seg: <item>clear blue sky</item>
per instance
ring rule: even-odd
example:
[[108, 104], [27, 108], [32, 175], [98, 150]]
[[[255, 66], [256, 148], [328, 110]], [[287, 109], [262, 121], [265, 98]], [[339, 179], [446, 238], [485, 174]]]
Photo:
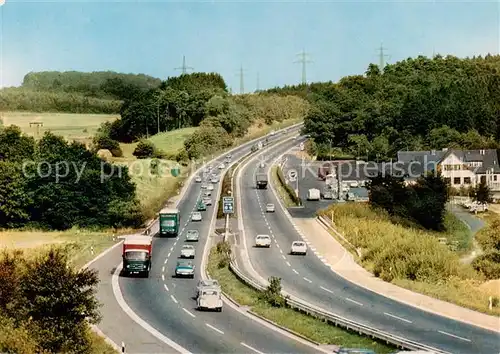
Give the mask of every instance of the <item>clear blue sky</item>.
[[239, 68], [242, 64], [245, 71], [245, 91], [255, 91], [257, 72], [260, 77], [260, 88], [299, 83], [301, 79], [301, 65], [292, 63], [297, 59], [296, 54], [304, 48], [314, 62], [307, 67], [307, 81], [337, 80], [344, 75], [363, 73], [370, 62], [378, 63], [378, 48], [382, 42], [389, 56], [388, 63], [421, 54], [431, 56], [435, 48], [436, 53], [468, 56], [499, 52], [500, 11], [498, 1], [481, 2], [407, 1], [367, 1], [363, 2], [309, 1], [225, 1], [134, 1], [101, 2], [97, 1], [35, 1], [8, 0], [0, 7], [2, 62], [1, 80], [4, 86], [19, 85], [26, 72], [48, 70], [78, 70], [85, 71], [112, 70], [122, 72], [143, 73], [162, 78], [179, 74], [173, 69], [180, 66], [184, 54], [188, 65], [199, 71], [213, 71], [221, 73], [234, 92], [239, 90]]

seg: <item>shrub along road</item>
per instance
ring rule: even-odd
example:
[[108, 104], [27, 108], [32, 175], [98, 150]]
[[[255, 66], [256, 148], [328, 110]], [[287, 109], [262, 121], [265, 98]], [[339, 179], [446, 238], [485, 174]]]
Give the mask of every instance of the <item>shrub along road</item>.
[[[255, 190], [253, 176], [258, 167], [258, 158], [243, 171], [242, 191], [236, 192], [242, 196], [242, 207], [246, 215], [244, 221], [247, 245], [253, 265], [257, 272], [266, 278], [270, 276], [281, 277], [284, 290], [325, 309], [373, 327], [444, 350], [456, 353], [488, 353], [499, 352], [500, 348], [499, 334], [494, 332], [465, 324], [419, 310], [376, 294], [349, 282], [334, 273], [310, 250], [305, 257], [287, 255], [291, 242], [302, 238], [286, 217], [281, 208], [277, 207], [275, 213], [264, 214], [266, 203], [275, 203], [278, 207], [278, 200], [271, 190]], [[270, 234], [275, 241], [269, 250], [252, 248], [255, 234]], [[280, 151], [287, 151], [283, 146]], [[268, 163], [266, 170], [270, 167]]]

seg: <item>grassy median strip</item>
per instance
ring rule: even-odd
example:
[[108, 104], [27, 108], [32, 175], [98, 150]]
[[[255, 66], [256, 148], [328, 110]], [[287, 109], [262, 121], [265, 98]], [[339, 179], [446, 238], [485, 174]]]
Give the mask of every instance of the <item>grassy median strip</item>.
[[213, 247], [210, 253], [208, 264], [208, 271], [211, 277], [219, 281], [224, 292], [240, 305], [249, 307], [251, 311], [281, 326], [291, 330], [317, 343], [328, 345], [335, 345], [352, 348], [365, 348], [374, 350], [377, 353], [389, 353], [394, 352], [395, 347], [383, 343], [331, 325], [320, 319], [301, 313], [290, 308], [282, 307], [273, 307], [261, 298], [262, 293], [251, 288], [239, 280], [228, 267], [227, 258], [223, 253], [218, 251], [217, 247]]

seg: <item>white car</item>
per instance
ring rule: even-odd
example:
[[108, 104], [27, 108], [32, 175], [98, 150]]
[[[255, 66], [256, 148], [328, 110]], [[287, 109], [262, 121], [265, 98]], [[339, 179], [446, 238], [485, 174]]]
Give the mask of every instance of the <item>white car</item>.
[[201, 212], [193, 212], [191, 216], [191, 221], [202, 221], [202, 216]]
[[198, 241], [199, 239], [199, 231], [195, 230], [188, 230], [186, 236], [186, 241]]
[[217, 177], [212, 177], [211, 182], [211, 183], [215, 184], [219, 182], [219, 178]]
[[197, 183], [201, 183], [202, 181], [202, 180], [201, 176], [197, 176], [195, 179], [196, 184]]
[[212, 199], [210, 198], [205, 198], [204, 197], [203, 202], [206, 206], [211, 206], [212, 204]]
[[196, 297], [200, 297], [199, 296], [201, 292], [202, 291], [206, 289], [217, 289], [221, 290], [220, 285], [217, 280], [211, 279], [207, 279], [205, 280], [200, 280], [198, 283], [196, 291]]
[[210, 197], [211, 195], [211, 191], [205, 191], [203, 195], [205, 197]]
[[207, 187], [207, 190], [212, 191], [214, 190], [214, 186], [211, 184], [210, 183]]
[[209, 185], [205, 183], [204, 182], [201, 186], [202, 189], [206, 189], [208, 186]]
[[266, 205], [266, 212], [275, 212], [275, 205], [271, 203], [270, 203]]
[[293, 255], [298, 254], [302, 255], [306, 255], [307, 251], [307, 246], [305, 242], [303, 241], [294, 241], [292, 244], [290, 254]]
[[255, 246], [258, 247], [265, 247], [270, 248], [271, 244], [271, 239], [269, 235], [257, 235], [255, 241]]
[[223, 307], [222, 294], [220, 289], [211, 288], [201, 290], [197, 299], [197, 310], [214, 310], [221, 313]]
[[195, 248], [191, 245], [183, 245], [180, 254], [181, 258], [194, 258], [195, 256]]
[[225, 168], [225, 164], [223, 163], [222, 163], [217, 167], [222, 170], [223, 169]]

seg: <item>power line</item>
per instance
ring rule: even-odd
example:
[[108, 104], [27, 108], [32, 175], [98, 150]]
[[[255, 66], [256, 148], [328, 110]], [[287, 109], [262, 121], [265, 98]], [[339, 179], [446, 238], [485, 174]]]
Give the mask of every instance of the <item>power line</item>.
[[384, 48], [382, 42], [379, 48], [378, 47], [379, 57], [379, 67], [380, 71], [383, 71], [386, 65], [385, 58], [390, 58], [390, 56], [386, 54], [384, 54], [384, 50], [387, 50], [387, 48]]
[[301, 58], [293, 63], [301, 63], [302, 65], [302, 84], [306, 84], [307, 83], [306, 70], [306, 64], [308, 63], [312, 63], [312, 60], [311, 60], [307, 58], [309, 54], [304, 51], [306, 50], [304, 50], [300, 53], [299, 53], [295, 55], [300, 57]]
[[174, 69], [175, 70], [181, 70], [182, 74], [186, 74], [187, 72], [187, 70], [194, 70], [194, 68], [189, 66], [186, 66], [186, 60], [184, 55], [183, 58], [182, 66]]

